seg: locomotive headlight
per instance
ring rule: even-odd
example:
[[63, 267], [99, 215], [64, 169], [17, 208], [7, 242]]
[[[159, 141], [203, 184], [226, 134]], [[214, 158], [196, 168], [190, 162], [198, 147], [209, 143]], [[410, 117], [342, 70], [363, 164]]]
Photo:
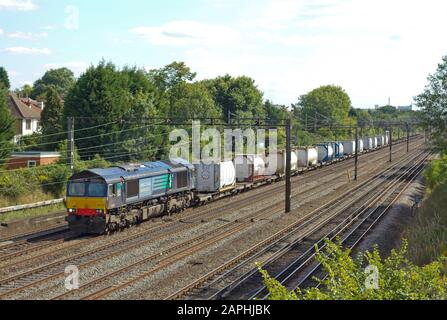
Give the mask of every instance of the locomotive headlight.
[[69, 208], [68, 211], [70, 213], [75, 213], [75, 209]]
[[101, 209], [97, 209], [96, 212], [97, 213], [101, 214], [105, 211]]

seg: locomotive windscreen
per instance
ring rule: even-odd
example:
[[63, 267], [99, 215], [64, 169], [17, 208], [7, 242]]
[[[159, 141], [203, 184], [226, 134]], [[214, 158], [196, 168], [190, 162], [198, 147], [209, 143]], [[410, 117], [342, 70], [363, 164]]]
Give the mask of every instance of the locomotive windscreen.
[[67, 195], [70, 197], [107, 197], [107, 185], [100, 183], [78, 182], [70, 182], [67, 189]]

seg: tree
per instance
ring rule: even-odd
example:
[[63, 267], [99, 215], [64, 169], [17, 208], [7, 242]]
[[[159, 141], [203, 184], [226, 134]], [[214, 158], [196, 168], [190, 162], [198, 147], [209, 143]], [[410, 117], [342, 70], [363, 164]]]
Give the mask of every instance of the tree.
[[[289, 291], [265, 271], [260, 269], [266, 285], [269, 290], [271, 300], [438, 300], [447, 298], [447, 276], [442, 272], [443, 264], [443, 258], [423, 267], [415, 266], [406, 258], [407, 242], [404, 243], [400, 251], [393, 250], [388, 258], [382, 259], [378, 248], [376, 247], [373, 252], [367, 252], [355, 259], [351, 258], [351, 249], [344, 250], [342, 244], [327, 241], [323, 252], [317, 249], [317, 259], [321, 264], [324, 270], [328, 275], [326, 279], [317, 281], [320, 285], [303, 291], [299, 289], [295, 292]], [[372, 273], [365, 270], [368, 265], [373, 267], [378, 271], [377, 288], [369, 288], [365, 285], [371, 283]]]
[[4, 159], [8, 158], [13, 149], [13, 145], [12, 141], [14, 137], [15, 133], [15, 122], [11, 115], [7, 102], [7, 92], [4, 88], [0, 88], [0, 166], [4, 164], [7, 161]]
[[241, 117], [254, 117], [265, 118], [266, 115], [263, 103], [263, 93], [258, 88], [253, 79], [245, 76], [241, 76], [236, 78], [226, 75], [225, 76], [203, 81], [203, 82], [208, 88], [216, 104], [220, 107], [225, 118], [228, 122], [228, 117], [229, 113]]
[[10, 86], [10, 83], [8, 75], [6, 70], [4, 67], [0, 67], [0, 90], [1, 88], [9, 90]]
[[317, 123], [334, 124], [342, 124], [345, 120], [348, 117], [351, 105], [351, 101], [349, 96], [345, 91], [345, 90], [338, 86], [329, 85], [317, 88], [299, 98], [298, 104], [294, 106], [294, 115], [303, 119], [307, 117], [309, 123], [313, 123], [316, 115]]
[[216, 104], [203, 83], [191, 83], [181, 82], [171, 89], [169, 93], [169, 106], [166, 115], [169, 118], [183, 118], [187, 119], [201, 117], [206, 117], [221, 118], [222, 114], [220, 108]]
[[43, 139], [44, 143], [49, 143], [53, 141], [56, 141], [54, 144], [46, 144], [45, 148], [49, 150], [55, 150], [57, 146], [57, 141], [62, 137], [53, 135], [57, 133], [63, 132], [63, 126], [62, 122], [63, 118], [63, 104], [61, 99], [55, 87], [51, 86], [48, 86], [45, 91], [43, 95], [45, 104], [45, 107], [41, 115], [41, 123]]
[[85, 129], [89, 127], [97, 127], [92, 129], [78, 131], [76, 144], [79, 149], [82, 158], [92, 158], [95, 153], [108, 157], [113, 156], [115, 160], [136, 158], [144, 155], [147, 158], [154, 155], [159, 144], [151, 138], [157, 135], [157, 129], [146, 124], [142, 119], [156, 115], [156, 111], [154, 107], [155, 87], [143, 71], [135, 68], [124, 68], [121, 72], [113, 63], [102, 61], [96, 66], [90, 67], [78, 80], [66, 97], [64, 112], [64, 120], [68, 116], [79, 118], [75, 122], [75, 129]]
[[22, 88], [18, 89], [15, 90], [15, 94], [16, 93], [18, 97], [24, 98], [28, 98], [31, 96], [33, 89], [33, 88], [31, 85], [27, 84], [25, 84]]
[[185, 82], [190, 82], [194, 80], [196, 76], [196, 73], [192, 72], [189, 67], [186, 66], [184, 62], [174, 62], [160, 69], [155, 69], [150, 71], [149, 74], [150, 79], [153, 81], [160, 91], [164, 92], [174, 87], [180, 83]]
[[423, 92], [418, 96], [414, 98], [418, 107], [422, 108], [423, 112], [423, 118], [426, 128], [431, 130], [432, 138], [439, 149], [447, 150], [447, 56], [444, 56], [435, 73], [428, 76], [428, 83]]
[[67, 68], [60, 68], [58, 69], [53, 69], [46, 72], [42, 78], [36, 81], [33, 86], [33, 90], [31, 94], [31, 98], [36, 99], [40, 96], [44, 94], [46, 89], [50, 86], [53, 86], [56, 90], [61, 98], [64, 99], [70, 89], [75, 83], [75, 78], [73, 72]]

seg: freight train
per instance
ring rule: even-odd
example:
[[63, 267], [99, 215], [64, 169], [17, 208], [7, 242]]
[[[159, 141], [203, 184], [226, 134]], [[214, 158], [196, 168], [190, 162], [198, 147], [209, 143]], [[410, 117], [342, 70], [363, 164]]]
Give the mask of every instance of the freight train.
[[[196, 206], [264, 184], [280, 180], [285, 176], [286, 152], [279, 152], [276, 158], [250, 154], [236, 155], [233, 161], [210, 164], [201, 163], [193, 165], [182, 159], [169, 161], [144, 162], [136, 164], [119, 165], [115, 167], [104, 169], [91, 169], [73, 175], [68, 181], [66, 198], [67, 220], [70, 230], [78, 235], [87, 234], [101, 234], [116, 231], [155, 217], [176, 214], [190, 207]], [[296, 174], [306, 168], [326, 165], [354, 156], [356, 143], [352, 141], [330, 142], [310, 147], [295, 148], [292, 152], [291, 161], [292, 172]], [[359, 140], [359, 152], [368, 152], [387, 145], [390, 141], [387, 136], [369, 137]]]

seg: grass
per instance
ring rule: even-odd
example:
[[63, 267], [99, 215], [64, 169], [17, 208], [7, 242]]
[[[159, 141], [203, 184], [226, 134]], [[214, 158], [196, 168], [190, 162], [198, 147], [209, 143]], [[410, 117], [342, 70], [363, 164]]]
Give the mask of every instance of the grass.
[[29, 218], [39, 217], [51, 214], [57, 212], [66, 210], [64, 203], [59, 203], [61, 204], [57, 204], [36, 208], [23, 210], [12, 212], [5, 213], [0, 215], [0, 223], [9, 223], [13, 221]]
[[39, 190], [37, 190], [32, 193], [30, 193], [26, 195], [20, 196], [14, 199], [3, 197], [0, 194], [0, 208], [2, 208], [19, 205], [28, 204], [49, 200], [53, 200], [54, 196], [50, 194], [47, 194]]
[[416, 217], [411, 227], [406, 231], [404, 236], [409, 241], [408, 258], [418, 265], [423, 265], [431, 262], [443, 255], [447, 258], [447, 182], [435, 187], [423, 202], [421, 207], [417, 211]]

